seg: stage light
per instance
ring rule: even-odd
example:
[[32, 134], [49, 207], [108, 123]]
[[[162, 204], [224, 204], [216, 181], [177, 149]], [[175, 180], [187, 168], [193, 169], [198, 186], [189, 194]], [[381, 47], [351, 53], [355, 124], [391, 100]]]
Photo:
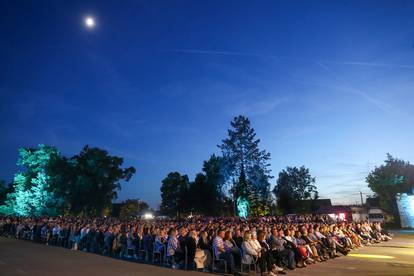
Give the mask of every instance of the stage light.
[[153, 219], [154, 217], [154, 215], [150, 213], [145, 213], [143, 217], [145, 218], [143, 219]]

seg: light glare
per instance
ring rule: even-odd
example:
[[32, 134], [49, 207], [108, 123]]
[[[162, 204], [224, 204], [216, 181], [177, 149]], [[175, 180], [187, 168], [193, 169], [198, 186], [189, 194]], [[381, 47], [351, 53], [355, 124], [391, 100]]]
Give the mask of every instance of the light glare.
[[380, 259], [393, 259], [396, 257], [384, 255], [365, 254], [353, 253], [346, 255], [348, 256], [362, 258]]
[[96, 24], [94, 18], [93, 18], [89, 16], [85, 18], [85, 23], [86, 27], [91, 28], [95, 27]]

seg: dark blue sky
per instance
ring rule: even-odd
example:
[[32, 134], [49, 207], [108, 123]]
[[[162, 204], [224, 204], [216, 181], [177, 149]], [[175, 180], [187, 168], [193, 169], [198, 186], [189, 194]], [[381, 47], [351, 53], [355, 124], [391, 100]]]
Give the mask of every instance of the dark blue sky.
[[[233, 116], [240, 114], [249, 116], [262, 142], [261, 146], [272, 154], [272, 167], [274, 176], [285, 166], [307, 166], [316, 177], [321, 196], [332, 198], [335, 203], [356, 203], [358, 191], [370, 192], [363, 180], [369, 170], [383, 161], [387, 152], [404, 159], [414, 161], [413, 143], [414, 139], [414, 1], [140, 1], [0, 1], [0, 179], [11, 180], [16, 171], [17, 151], [19, 146], [33, 146], [41, 143], [55, 145], [66, 155], [76, 154], [85, 144], [106, 148], [110, 153], [125, 157], [126, 164], [137, 168], [136, 176], [120, 191], [120, 199], [140, 197], [155, 206], [160, 202], [159, 190], [161, 179], [172, 170], [194, 176], [211, 153], [218, 152], [216, 145], [226, 136], [226, 131]], [[82, 22], [86, 15], [93, 15], [98, 23], [95, 29], [87, 30]]]

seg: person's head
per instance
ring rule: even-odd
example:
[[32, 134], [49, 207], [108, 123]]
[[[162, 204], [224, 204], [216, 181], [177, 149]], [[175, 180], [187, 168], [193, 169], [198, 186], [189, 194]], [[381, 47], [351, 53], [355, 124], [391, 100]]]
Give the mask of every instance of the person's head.
[[225, 230], [223, 229], [219, 229], [217, 233], [217, 236], [223, 239], [224, 239], [225, 235]]
[[225, 231], [224, 241], [225, 240], [231, 240], [232, 239], [231, 232], [229, 230]]
[[183, 228], [180, 228], [180, 233], [179, 231], [180, 235], [180, 236], [185, 237], [187, 234], [187, 229], [185, 227], [181, 227]]
[[251, 239], [251, 235], [250, 231], [245, 231], [243, 236], [243, 240], [245, 241], [249, 241]]
[[191, 238], [196, 239], [197, 239], [197, 234], [196, 230], [190, 230], [189, 235]]
[[271, 234], [275, 237], [279, 236], [278, 235], [278, 231], [276, 227], [273, 227], [271, 231]]
[[261, 230], [260, 229], [257, 233], [257, 237], [258, 241], [262, 242], [263, 241], [265, 240], [265, 232]]
[[300, 232], [301, 232], [302, 235], [306, 236], [308, 234], [308, 230], [306, 228], [302, 228]]
[[237, 237], [241, 237], [241, 231], [238, 227], [235, 231], [235, 236]]
[[170, 237], [176, 237], [177, 235], [177, 230], [175, 229], [171, 229], [170, 232]]

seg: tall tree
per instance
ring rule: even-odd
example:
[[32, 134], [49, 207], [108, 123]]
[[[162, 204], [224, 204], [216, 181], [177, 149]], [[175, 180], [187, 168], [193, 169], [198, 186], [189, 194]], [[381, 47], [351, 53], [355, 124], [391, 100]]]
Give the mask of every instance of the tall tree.
[[60, 180], [67, 180], [69, 185], [61, 185], [65, 190], [60, 192], [65, 194], [69, 206], [69, 211], [74, 214], [93, 215], [101, 215], [103, 211], [111, 206], [112, 200], [117, 198], [117, 191], [121, 189], [120, 181], [129, 181], [136, 171], [134, 167], [120, 168], [123, 164], [123, 158], [109, 155], [107, 151], [99, 148], [92, 148], [86, 145], [79, 154], [73, 157], [65, 164], [69, 167], [64, 168], [67, 175]]
[[301, 204], [301, 200], [315, 199], [319, 198], [318, 197], [317, 187], [313, 184], [315, 183], [315, 178], [311, 176], [309, 170], [303, 166], [299, 168], [295, 167], [288, 167], [280, 172], [278, 177], [276, 186], [274, 187], [273, 191], [277, 199], [278, 207], [285, 213], [291, 213], [297, 211], [306, 211]]
[[203, 171], [205, 175], [206, 189], [210, 195], [209, 198], [208, 205], [210, 210], [206, 215], [220, 215], [223, 209], [223, 205], [225, 200], [225, 194], [223, 190], [227, 178], [226, 171], [226, 164], [224, 158], [213, 154], [208, 160], [203, 162]]
[[[222, 141], [222, 144], [218, 146], [221, 149], [223, 156], [226, 161], [226, 168], [230, 181], [233, 185], [238, 183], [242, 172], [245, 173], [246, 179], [253, 189], [252, 193], [258, 196], [257, 200], [264, 202], [268, 201], [270, 193], [270, 160], [270, 153], [264, 150], [260, 150], [259, 147], [260, 139], [257, 139], [255, 130], [251, 127], [250, 120], [246, 117], [240, 115], [240, 116], [234, 118], [231, 123], [231, 127], [228, 131], [228, 137]], [[236, 193], [241, 193], [235, 190], [242, 187], [240, 184], [239, 187], [233, 187], [232, 191]]]
[[210, 210], [211, 205], [209, 201], [214, 200], [212, 192], [207, 185], [206, 177], [203, 173], [198, 173], [195, 178], [194, 182], [191, 182], [190, 184], [188, 193], [190, 202], [189, 203], [190, 211], [200, 214], [206, 215]]
[[171, 172], [162, 180], [162, 184], [160, 189], [162, 202], [160, 207], [161, 211], [170, 216], [175, 216], [184, 213], [188, 212], [190, 205], [190, 199], [188, 194], [189, 186], [189, 180], [187, 175], [182, 175], [177, 172]]
[[394, 215], [397, 223], [399, 223], [399, 215], [395, 197], [397, 193], [408, 193], [413, 192], [414, 186], [414, 165], [413, 165], [406, 161], [396, 158], [389, 154], [387, 154], [387, 159], [385, 160], [385, 164], [375, 168], [366, 178], [366, 182], [368, 183], [368, 187], [378, 195], [380, 206], [387, 212]]
[[50, 168], [52, 163], [61, 158], [57, 149], [53, 147], [44, 145], [40, 145], [36, 148], [19, 148], [19, 159], [17, 164], [24, 167], [25, 171], [15, 174], [13, 185], [14, 192], [8, 194], [5, 204], [0, 207], [0, 213], [11, 214], [22, 216], [28, 216], [53, 215], [57, 213], [62, 200], [61, 198], [56, 197], [51, 188], [52, 184], [52, 179], [50, 175]]

